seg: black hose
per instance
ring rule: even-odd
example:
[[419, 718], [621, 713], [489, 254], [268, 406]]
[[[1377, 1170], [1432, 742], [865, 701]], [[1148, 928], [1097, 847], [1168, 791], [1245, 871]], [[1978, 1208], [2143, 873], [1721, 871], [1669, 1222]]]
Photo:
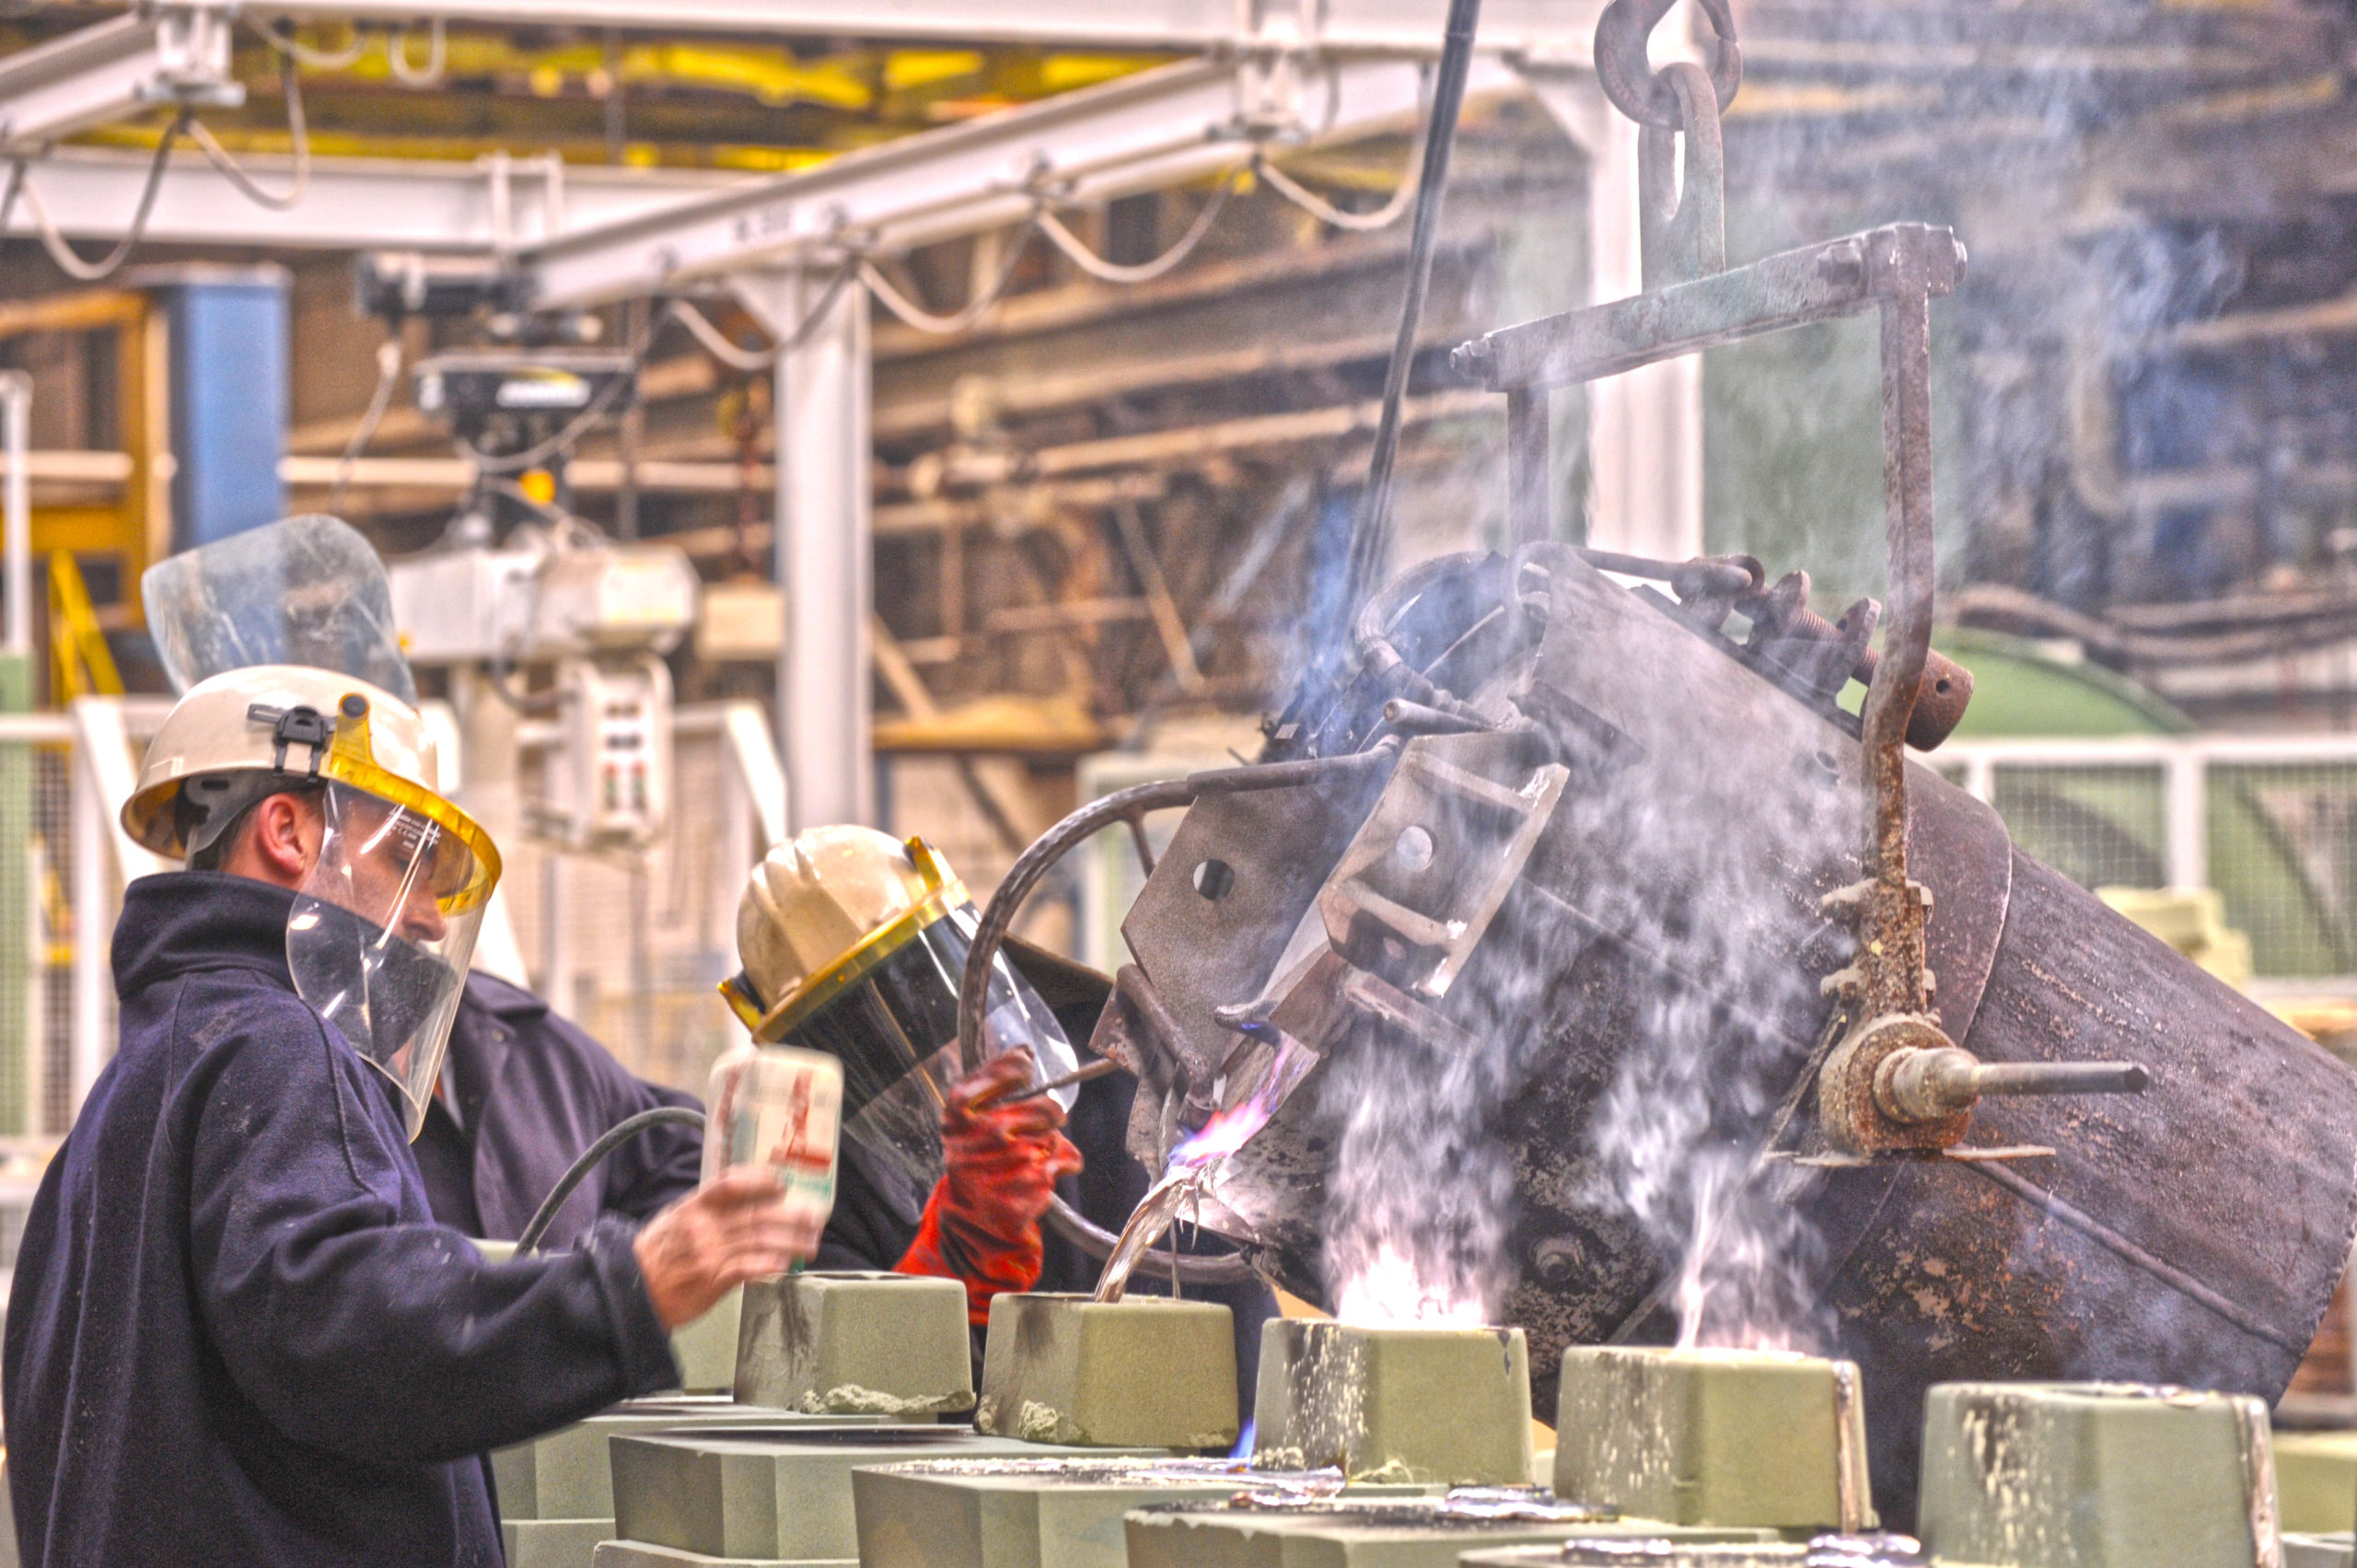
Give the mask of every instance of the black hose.
[[517, 1241], [515, 1254], [519, 1257], [535, 1250], [564, 1202], [597, 1166], [636, 1134], [652, 1127], [668, 1124], [691, 1125], [702, 1130], [706, 1124], [705, 1114], [687, 1107], [658, 1107], [633, 1115], [608, 1131], [575, 1159], [536, 1210]]
[[1389, 551], [1389, 491], [1400, 433], [1401, 409], [1415, 352], [1459, 112], [1470, 67], [1480, 0], [1450, 0], [1443, 52], [1439, 61], [1412, 224], [1407, 285], [1399, 331], [1387, 368], [1381, 415], [1362, 506], [1351, 543], [1343, 604], [1355, 608], [1365, 600]]
[[[575, 1161], [536, 1211], [517, 1242], [515, 1255], [520, 1258], [535, 1249], [564, 1202], [598, 1165], [638, 1132], [653, 1126], [674, 1123], [704, 1127], [704, 1114], [683, 1107], [660, 1107], [636, 1114], [609, 1131]], [[1192, 1284], [1222, 1284], [1244, 1282], [1257, 1277], [1243, 1259], [1236, 1254], [1181, 1255], [1177, 1269], [1183, 1283]], [[1118, 1238], [1086, 1219], [1057, 1198], [1048, 1217], [1055, 1229], [1095, 1257], [1109, 1256]]]
[[1198, 793], [1187, 780], [1151, 783], [1130, 787], [1084, 806], [1053, 826], [1018, 857], [992, 897], [970, 941], [959, 987], [958, 1029], [961, 1073], [975, 1072], [987, 1059], [983, 1038], [992, 966], [1015, 919], [1029, 892], [1071, 850], [1116, 822], [1154, 810], [1190, 805]]

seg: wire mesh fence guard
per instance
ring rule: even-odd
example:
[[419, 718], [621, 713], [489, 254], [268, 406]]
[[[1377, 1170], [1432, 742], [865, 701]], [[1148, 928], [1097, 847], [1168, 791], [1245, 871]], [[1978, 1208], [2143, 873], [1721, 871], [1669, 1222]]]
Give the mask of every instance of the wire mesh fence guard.
[[2215, 889], [2227, 924], [2249, 936], [2257, 977], [2269, 981], [2357, 986], [2357, 738], [2206, 737], [2165, 740], [1953, 742], [1937, 755], [1940, 771], [1996, 807], [2020, 847], [2090, 889]]
[[2166, 832], [2166, 778], [2164, 769], [2154, 765], [2102, 766], [2034, 765], [2015, 762], [1996, 767], [1991, 801], [2004, 819], [2017, 845], [2085, 887], [2163, 888], [2169, 885]]
[[2347, 976], [2357, 968], [2357, 758], [2347, 763], [2221, 764], [2206, 770], [2209, 857], [2212, 882], [2221, 892], [2230, 923], [2249, 934], [2259, 974], [2282, 976]]

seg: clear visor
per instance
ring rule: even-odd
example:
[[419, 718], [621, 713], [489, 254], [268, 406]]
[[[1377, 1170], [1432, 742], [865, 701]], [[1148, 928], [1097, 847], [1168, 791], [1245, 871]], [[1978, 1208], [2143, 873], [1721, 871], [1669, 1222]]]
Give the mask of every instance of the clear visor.
[[[928, 925], [856, 983], [784, 1036], [784, 1042], [827, 1051], [842, 1061], [845, 1073], [844, 1133], [921, 1199], [944, 1170], [938, 1122], [946, 1087], [962, 1074], [956, 1040], [958, 992], [979, 915], [969, 902]], [[981, 1054], [985, 1060], [1018, 1047], [1030, 1050], [1036, 1061], [1035, 1083], [1051, 1081], [1076, 1070], [1077, 1055], [1045, 1002], [1000, 953], [993, 961]], [[1067, 1110], [1075, 1102], [1077, 1088], [1051, 1091]]]
[[334, 670], [362, 679], [414, 704], [416, 689], [394, 624], [388, 575], [379, 553], [355, 529], [333, 517], [316, 514], [294, 517], [170, 556], [145, 572], [141, 581], [143, 605], [161, 661], [175, 690], [182, 691], [218, 672], [263, 665], [299, 665]]
[[[322, 838], [318, 861], [294, 900], [285, 947], [296, 992], [401, 1091], [408, 1136], [417, 1137], [436, 1082], [495, 867], [486, 867], [458, 827], [464, 819], [433, 797], [399, 805], [344, 783], [332, 782], [321, 794]], [[436, 820], [438, 806], [453, 821]]]

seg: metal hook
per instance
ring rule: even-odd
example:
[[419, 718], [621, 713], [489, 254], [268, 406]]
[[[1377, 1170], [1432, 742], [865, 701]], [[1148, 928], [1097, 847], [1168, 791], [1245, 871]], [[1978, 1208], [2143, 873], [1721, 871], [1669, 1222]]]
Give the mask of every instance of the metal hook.
[[[1652, 33], [1677, 0], [1612, 0], [1598, 19], [1595, 43], [1595, 66], [1604, 93], [1623, 114], [1643, 125], [1674, 131], [1685, 128], [1678, 93], [1651, 64], [1647, 48]], [[1716, 59], [1709, 71], [1718, 112], [1724, 113], [1741, 84], [1742, 58], [1729, 0], [1696, 0], [1713, 26], [1717, 41]]]

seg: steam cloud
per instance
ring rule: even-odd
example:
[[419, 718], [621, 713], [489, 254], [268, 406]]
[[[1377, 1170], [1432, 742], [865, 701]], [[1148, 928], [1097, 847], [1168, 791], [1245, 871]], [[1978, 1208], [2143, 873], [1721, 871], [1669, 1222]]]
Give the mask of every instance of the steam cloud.
[[1471, 1327], [1492, 1321], [1513, 1278], [1504, 1246], [1514, 1207], [1514, 1179], [1507, 1151], [1485, 1134], [1504, 1087], [1495, 1051], [1446, 1062], [1431, 1048], [1394, 1039], [1397, 1048], [1342, 1051], [1321, 1076], [1321, 1110], [1341, 1132], [1327, 1173], [1325, 1272], [1341, 1320], [1375, 1326]]

